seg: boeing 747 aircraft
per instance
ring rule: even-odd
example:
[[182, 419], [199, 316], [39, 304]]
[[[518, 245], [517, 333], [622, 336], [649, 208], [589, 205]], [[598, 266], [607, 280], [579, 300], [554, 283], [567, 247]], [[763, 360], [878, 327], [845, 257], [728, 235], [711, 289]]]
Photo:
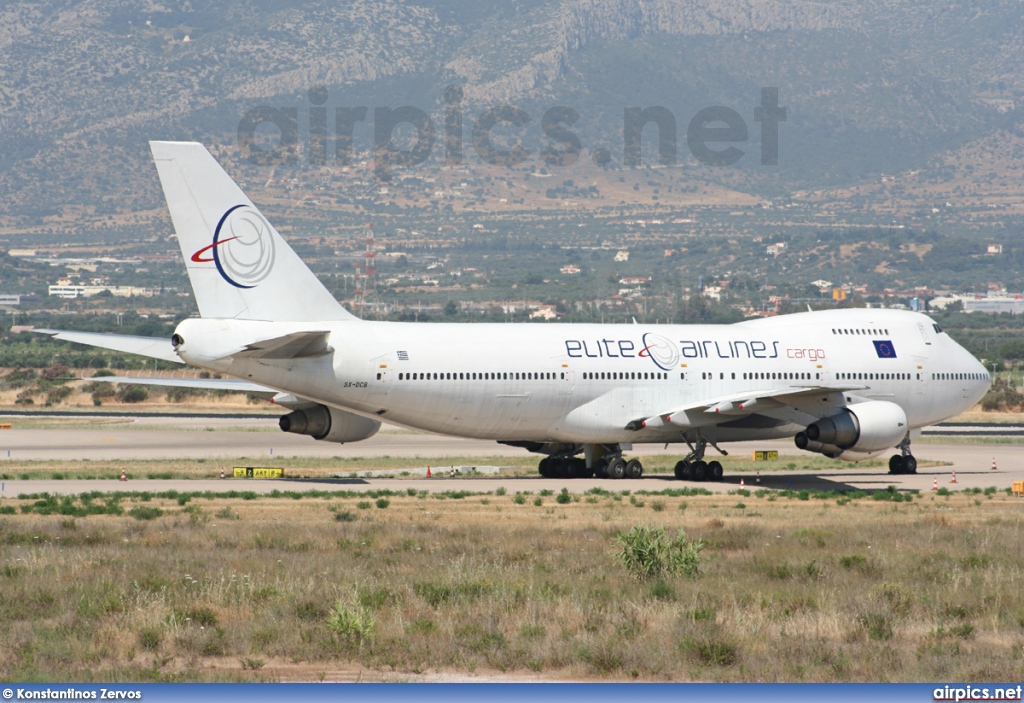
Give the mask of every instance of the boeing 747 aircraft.
[[199, 143], [151, 142], [151, 148], [201, 316], [181, 322], [170, 340], [45, 330], [58, 338], [186, 364], [230, 377], [223, 379], [130, 379], [137, 382], [231, 388], [260, 393], [292, 411], [280, 419], [280, 429], [330, 442], [355, 442], [374, 435], [383, 421], [410, 428], [470, 438], [491, 439], [540, 454], [539, 473], [553, 477], [640, 477], [640, 461], [625, 456], [637, 443], [685, 443], [689, 451], [674, 467], [677, 479], [722, 480], [722, 463], [704, 460], [706, 449], [726, 442], [794, 437], [798, 448], [836, 458], [858, 460], [896, 450], [888, 463], [891, 473], [915, 473], [910, 441], [920, 429], [970, 408], [984, 396], [991, 381], [984, 367], [925, 315], [897, 310], [849, 309], [795, 314], [728, 325], [443, 324], [376, 322], [357, 319], [338, 303], [204, 147]]

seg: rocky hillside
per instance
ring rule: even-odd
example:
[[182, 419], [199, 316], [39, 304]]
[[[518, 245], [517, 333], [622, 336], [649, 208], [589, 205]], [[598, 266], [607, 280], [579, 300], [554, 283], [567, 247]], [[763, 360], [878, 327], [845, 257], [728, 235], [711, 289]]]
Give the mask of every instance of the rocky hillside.
[[788, 111], [778, 167], [766, 170], [753, 163], [740, 164], [750, 189], [783, 192], [816, 183], [845, 184], [912, 167], [1000, 129], [1017, 129], [1024, 86], [1024, 23], [1019, 1], [994, 0], [938, 5], [928, 0], [799, 3], [780, 0], [418, 0], [357, 0], [351, 3], [244, 0], [214, 5], [176, 0], [44, 0], [0, 5], [0, 217], [27, 225], [44, 218], [159, 208], [161, 199], [145, 144], [150, 138], [195, 138], [233, 151], [240, 116], [256, 105], [308, 108], [307, 90], [319, 84], [328, 87], [330, 106], [418, 106], [440, 117], [445, 86], [464, 86], [467, 135], [474, 115], [501, 102], [520, 106], [537, 120], [547, 106], [569, 105], [583, 116], [577, 128], [585, 147], [608, 144], [614, 164], [621, 154], [622, 108], [628, 105], [668, 107], [677, 118], [681, 143], [689, 118], [705, 105], [728, 105], [743, 114], [755, 143], [759, 134], [753, 115], [762, 86], [776, 86]]

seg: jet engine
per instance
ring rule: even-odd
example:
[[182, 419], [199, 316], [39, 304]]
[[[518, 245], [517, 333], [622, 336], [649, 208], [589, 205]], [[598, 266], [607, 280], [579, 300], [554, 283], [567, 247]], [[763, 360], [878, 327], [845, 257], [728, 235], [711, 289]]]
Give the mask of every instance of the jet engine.
[[382, 424], [378, 421], [322, 405], [316, 405], [306, 408], [298, 409], [280, 418], [279, 425], [282, 431], [312, 436], [314, 439], [340, 443], [359, 441], [373, 436], [379, 429]]
[[908, 432], [906, 412], [897, 404], [885, 401], [869, 401], [847, 407], [837, 414], [820, 419], [795, 436], [795, 443], [798, 448], [826, 455], [832, 458], [841, 458], [843, 454], [863, 455], [857, 459], [897, 446]]

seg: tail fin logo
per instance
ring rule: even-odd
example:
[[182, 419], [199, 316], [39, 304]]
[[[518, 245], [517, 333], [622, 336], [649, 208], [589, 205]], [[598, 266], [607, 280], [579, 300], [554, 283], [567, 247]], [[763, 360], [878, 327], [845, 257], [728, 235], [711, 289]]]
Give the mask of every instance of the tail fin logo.
[[[275, 258], [275, 248], [271, 226], [265, 218], [251, 206], [241, 204], [229, 208], [220, 219], [214, 232], [211, 244], [196, 251], [190, 259], [195, 263], [213, 262], [224, 280], [235, 287], [246, 289], [254, 287], [268, 276], [272, 270]], [[208, 251], [211, 258], [203, 258]]]

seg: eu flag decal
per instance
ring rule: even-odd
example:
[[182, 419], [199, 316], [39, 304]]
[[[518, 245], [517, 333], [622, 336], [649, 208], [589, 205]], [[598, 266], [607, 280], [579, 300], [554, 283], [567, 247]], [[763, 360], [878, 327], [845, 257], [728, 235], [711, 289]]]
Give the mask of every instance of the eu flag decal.
[[892, 342], [888, 340], [873, 340], [873, 344], [876, 350], [877, 356], [880, 358], [896, 358], [896, 353]]

